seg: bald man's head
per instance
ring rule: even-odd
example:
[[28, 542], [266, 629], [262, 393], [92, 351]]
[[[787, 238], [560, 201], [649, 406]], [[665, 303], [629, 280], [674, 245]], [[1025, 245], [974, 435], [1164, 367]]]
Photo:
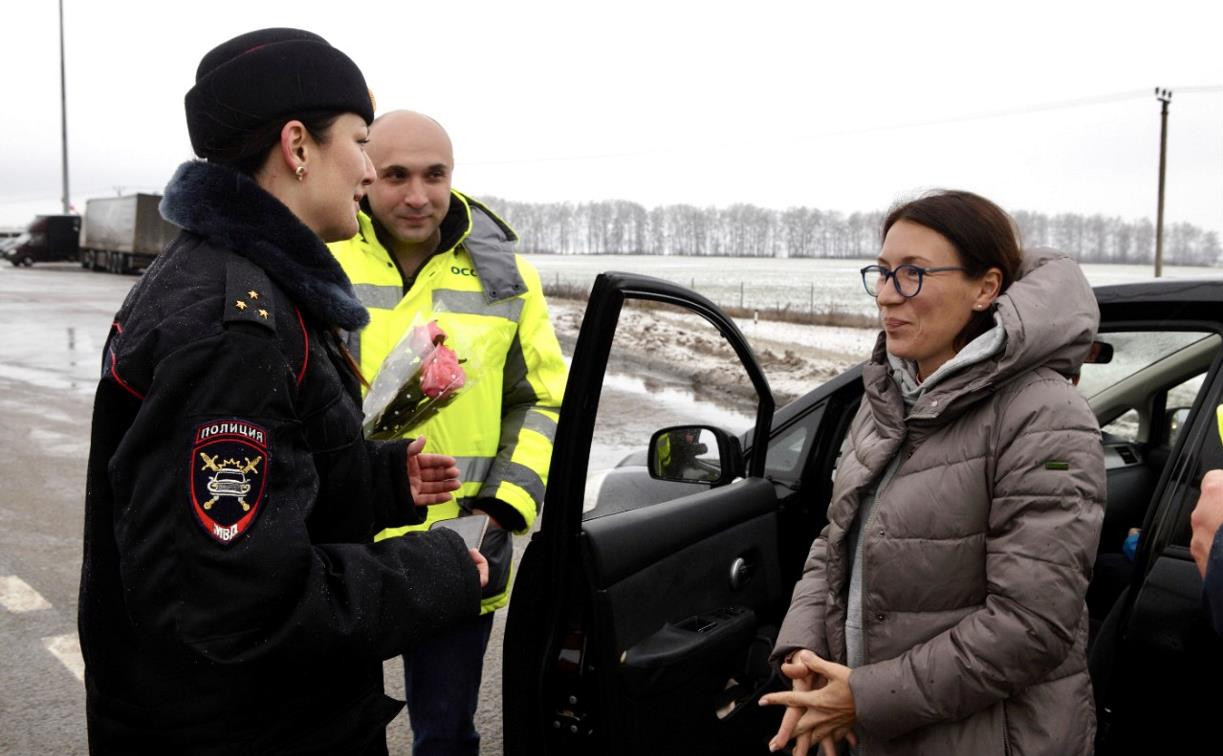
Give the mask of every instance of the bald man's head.
[[445, 129], [434, 119], [427, 115], [407, 110], [398, 110], [383, 114], [374, 119], [370, 127], [370, 142], [367, 149], [372, 158], [380, 142], [389, 150], [395, 147], [424, 148], [433, 148], [448, 157], [447, 164], [453, 167], [453, 153], [451, 141]]
[[367, 195], [374, 216], [399, 245], [419, 245], [437, 238], [439, 227], [449, 208], [453, 154], [450, 139], [439, 123], [428, 116], [411, 111], [401, 110], [380, 115], [371, 125], [367, 153], [375, 169], [376, 178]]

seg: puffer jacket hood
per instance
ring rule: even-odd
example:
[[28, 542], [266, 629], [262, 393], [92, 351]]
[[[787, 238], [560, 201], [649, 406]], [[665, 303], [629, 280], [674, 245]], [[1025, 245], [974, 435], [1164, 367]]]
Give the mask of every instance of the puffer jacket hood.
[[[999, 299], [997, 305], [1000, 318], [1007, 332], [1007, 346], [998, 363], [994, 382], [1000, 382], [1012, 376], [1039, 366], [1044, 366], [1069, 377], [1077, 374], [1088, 353], [1098, 325], [1099, 311], [1094, 294], [1075, 262], [1065, 254], [1053, 249], [1041, 248], [1026, 251], [1020, 276]], [[1057, 312], [1057, 318], [1048, 317], [1051, 312]]]

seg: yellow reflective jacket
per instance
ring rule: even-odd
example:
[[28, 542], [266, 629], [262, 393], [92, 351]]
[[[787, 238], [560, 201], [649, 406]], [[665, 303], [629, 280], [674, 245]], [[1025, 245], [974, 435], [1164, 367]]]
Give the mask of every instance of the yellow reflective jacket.
[[[517, 533], [529, 531], [543, 502], [555, 429], [567, 371], [548, 313], [538, 273], [532, 264], [513, 252], [517, 237], [507, 224], [477, 201], [452, 190], [451, 207], [441, 226], [442, 247], [422, 265], [405, 293], [404, 275], [378, 238], [369, 215], [359, 213], [359, 233], [350, 240], [329, 245], [370, 314], [370, 324], [348, 340], [365, 376], [372, 381], [387, 355], [409, 329], [435, 319], [447, 335], [446, 343], [463, 359], [469, 383], [442, 411], [411, 433], [428, 438], [426, 450], [457, 457], [462, 484], [455, 501], [429, 507], [428, 519], [422, 525], [384, 530], [374, 540], [428, 527], [436, 520], [457, 516], [461, 508], [483, 507]], [[485, 613], [504, 605], [508, 598], [504, 585], [481, 602]], [[504, 538], [507, 581], [510, 543]]]

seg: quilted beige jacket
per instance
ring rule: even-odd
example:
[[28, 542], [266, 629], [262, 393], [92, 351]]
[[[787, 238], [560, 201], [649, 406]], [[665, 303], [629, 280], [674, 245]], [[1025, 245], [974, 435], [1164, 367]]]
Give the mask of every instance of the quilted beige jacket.
[[1084, 600], [1105, 506], [1105, 474], [1097, 421], [1068, 378], [1078, 370], [1098, 327], [1098, 311], [1092, 291], [1075, 262], [1051, 249], [1027, 251], [1022, 275], [996, 303], [1007, 340], [1000, 354], [952, 374], [924, 393], [906, 414], [899, 388], [889, 373], [882, 335], [863, 376], [865, 397], [850, 429], [850, 445], [840, 461], [826, 528], [814, 542], [775, 647], [774, 660], [802, 647], [844, 664], [846, 594], [851, 570], [849, 533], [861, 501], [896, 454], [902, 458], [864, 526], [862, 585], [864, 663], [850, 673], [862, 754], [1086, 754], [1092, 751], [1095, 717], [1085, 655], [1088, 625]]

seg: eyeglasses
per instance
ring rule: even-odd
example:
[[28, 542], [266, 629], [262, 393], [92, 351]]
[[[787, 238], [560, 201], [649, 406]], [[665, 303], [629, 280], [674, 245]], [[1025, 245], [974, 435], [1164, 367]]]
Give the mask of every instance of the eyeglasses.
[[877, 297], [890, 277], [896, 292], [906, 299], [914, 297], [920, 292], [924, 276], [947, 271], [967, 271], [963, 266], [948, 266], [929, 268], [923, 268], [910, 264], [902, 264], [893, 270], [879, 265], [870, 265], [863, 267], [860, 271], [865, 289], [870, 296]]

